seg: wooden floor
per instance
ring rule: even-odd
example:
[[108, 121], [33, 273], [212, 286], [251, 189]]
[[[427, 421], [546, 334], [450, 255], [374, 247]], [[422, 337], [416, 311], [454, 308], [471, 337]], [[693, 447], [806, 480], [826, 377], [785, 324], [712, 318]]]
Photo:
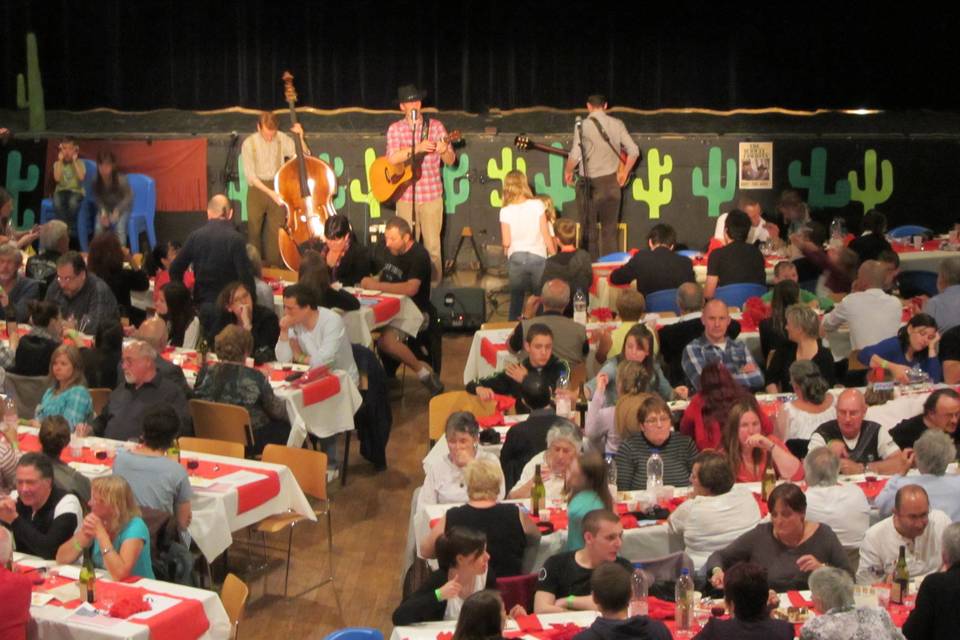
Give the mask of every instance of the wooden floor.
[[[407, 373], [404, 397], [401, 402], [397, 388], [392, 403], [394, 419], [387, 452], [388, 470], [379, 474], [361, 457], [355, 439], [351, 449], [349, 478], [346, 487], [332, 486], [335, 576], [335, 584], [322, 587], [298, 599], [284, 599], [275, 595], [264, 596], [264, 580], [257, 578], [249, 580], [251, 595], [240, 637], [245, 639], [286, 640], [297, 638], [322, 638], [331, 631], [346, 626], [367, 626], [379, 628], [389, 638], [392, 612], [399, 602], [411, 496], [414, 489], [422, 484], [423, 474], [421, 462], [427, 451], [428, 428], [427, 419], [428, 392], [412, 375]], [[328, 560], [325, 528], [321, 525], [303, 525], [294, 534], [294, 557], [290, 579], [290, 591], [295, 594], [325, 574]], [[447, 390], [462, 389], [462, 372], [472, 338], [470, 334], [446, 334], [443, 341], [443, 364], [441, 377]], [[268, 594], [283, 594], [283, 569], [281, 565], [267, 575]], [[244, 556], [240, 549], [231, 549], [231, 564], [240, 564]], [[276, 546], [285, 546], [287, 538], [278, 536]], [[507, 306], [503, 304], [493, 319], [498, 319]], [[338, 607], [334, 590], [338, 596], [342, 614]]]

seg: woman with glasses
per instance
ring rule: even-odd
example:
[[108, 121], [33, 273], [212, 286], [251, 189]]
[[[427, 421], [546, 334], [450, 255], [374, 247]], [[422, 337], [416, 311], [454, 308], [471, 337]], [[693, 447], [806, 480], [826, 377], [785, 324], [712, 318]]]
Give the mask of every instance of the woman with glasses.
[[687, 436], [673, 431], [670, 410], [665, 401], [658, 396], [651, 396], [642, 403], [638, 412], [638, 419], [640, 423], [640, 433], [635, 433], [621, 443], [615, 458], [617, 470], [617, 488], [622, 491], [631, 490], [643, 490], [647, 488], [646, 464], [652, 453], [658, 453], [663, 461], [663, 484], [674, 486], [689, 486], [693, 463], [698, 451], [693, 440]]

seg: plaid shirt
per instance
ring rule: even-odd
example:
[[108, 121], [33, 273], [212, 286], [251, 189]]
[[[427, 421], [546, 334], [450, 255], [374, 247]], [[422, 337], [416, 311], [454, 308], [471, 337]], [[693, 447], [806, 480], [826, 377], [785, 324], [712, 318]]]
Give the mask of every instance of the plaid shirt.
[[40, 403], [36, 409], [36, 420], [41, 421], [47, 416], [58, 415], [66, 419], [72, 432], [77, 424], [90, 421], [94, 416], [92, 398], [87, 388], [82, 385], [76, 385], [55, 395], [53, 387], [47, 389], [43, 395]]
[[[681, 362], [684, 373], [692, 385], [699, 391], [700, 385], [700, 375], [704, 366], [710, 362], [721, 361], [737, 382], [752, 390], [757, 390], [762, 388], [764, 384], [764, 378], [751, 355], [745, 343], [727, 338], [723, 349], [709, 342], [705, 335], [688, 344], [683, 353]], [[742, 373], [742, 367], [752, 363], [756, 369], [750, 373]]]
[[[415, 178], [416, 184], [416, 203], [428, 202], [442, 197], [441, 160], [439, 153], [434, 152], [425, 155], [418, 162], [420, 169], [420, 176]], [[388, 156], [401, 149], [409, 148], [413, 139], [408, 121], [404, 119], [391, 124], [387, 133], [387, 148], [386, 152]], [[427, 140], [438, 142], [448, 134], [442, 122], [434, 118], [430, 118]], [[398, 189], [399, 196], [396, 200], [407, 202], [412, 200], [411, 190], [412, 180]], [[422, 139], [422, 121], [416, 125], [416, 138], [418, 142]]]

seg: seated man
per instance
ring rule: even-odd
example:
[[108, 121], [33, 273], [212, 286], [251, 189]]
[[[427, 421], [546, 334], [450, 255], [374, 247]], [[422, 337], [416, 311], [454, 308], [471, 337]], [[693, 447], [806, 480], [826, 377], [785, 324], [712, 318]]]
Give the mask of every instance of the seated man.
[[[541, 287], [551, 280], [558, 279], [568, 283], [572, 292], [581, 291], [585, 297], [589, 297], [589, 290], [593, 280], [592, 264], [590, 255], [586, 250], [576, 248], [576, 222], [569, 218], [561, 218], [555, 222], [556, 237], [560, 251], [546, 259], [540, 284]], [[573, 313], [572, 295], [564, 311], [564, 315], [572, 319]]]
[[865, 213], [861, 221], [862, 234], [848, 243], [848, 247], [858, 255], [859, 265], [868, 260], [876, 260], [881, 252], [892, 249], [890, 244], [885, 237], [887, 222], [883, 213], [874, 208]]
[[902, 306], [899, 299], [882, 291], [887, 270], [877, 261], [868, 260], [859, 267], [857, 279], [854, 283], [853, 292], [843, 298], [832, 311], [823, 317], [821, 324], [821, 335], [834, 331], [844, 323], [848, 323], [851, 346], [856, 350], [873, 345], [896, 335], [900, 327], [902, 312]]
[[638, 251], [626, 264], [610, 273], [609, 279], [612, 284], [623, 285], [635, 280], [637, 290], [645, 295], [658, 291], [674, 289], [687, 282], [695, 282], [692, 261], [687, 257], [673, 252], [676, 241], [676, 231], [668, 224], [656, 224], [649, 232], [647, 238], [648, 250]]
[[[175, 365], [161, 355], [168, 346], [169, 342], [167, 324], [162, 318], [155, 316], [141, 323], [135, 333], [135, 337], [149, 344], [158, 354], [155, 362], [157, 371], [160, 377], [173, 383], [183, 390], [185, 397], [189, 398], [192, 394], [191, 388], [187, 382], [182, 368]], [[122, 361], [117, 366], [117, 379], [123, 379], [122, 366]]]
[[521, 384], [521, 392], [524, 403], [530, 411], [528, 419], [516, 424], [508, 430], [500, 454], [500, 463], [504, 474], [505, 486], [512, 487], [517, 482], [524, 467], [533, 456], [546, 449], [546, 435], [557, 419], [555, 408], [551, 404], [551, 390], [540, 373], [535, 371], [525, 376]]
[[931, 510], [926, 490], [917, 485], [906, 485], [897, 490], [892, 515], [869, 528], [860, 549], [860, 558], [856, 578], [858, 584], [872, 585], [877, 582], [889, 582], [898, 559], [900, 546], [906, 547], [906, 561], [911, 579], [923, 577], [938, 570], [942, 562], [941, 544], [944, 530], [950, 523], [949, 517], [940, 510]]
[[727, 304], [721, 300], [716, 299], [706, 302], [701, 319], [704, 329], [703, 335], [689, 343], [685, 348], [681, 360], [682, 368], [691, 385], [699, 390], [700, 374], [704, 366], [710, 361], [721, 361], [737, 382], [754, 391], [764, 387], [764, 378], [745, 343], [729, 338], [727, 334], [731, 320]]
[[840, 459], [840, 472], [844, 474], [872, 473], [886, 475], [905, 472], [912, 464], [912, 456], [905, 455], [895, 443], [888, 432], [876, 422], [865, 420], [867, 406], [862, 392], [856, 389], [847, 389], [840, 394], [836, 402], [837, 418], [821, 424], [810, 438], [808, 451], [827, 445]]
[[[766, 222], [763, 218], [762, 207], [756, 199], [746, 194], [739, 194], [734, 211], [739, 211], [747, 216], [749, 227], [745, 239], [747, 243], [752, 244], [769, 241], [771, 237], [771, 230], [777, 228], [775, 224]], [[727, 222], [731, 213], [724, 213], [719, 216], [715, 225], [714, 239], [721, 242], [725, 242], [725, 234]], [[778, 228], [775, 233], [779, 234]]]
[[859, 547], [870, 523], [870, 506], [864, 493], [859, 486], [852, 483], [838, 483], [840, 459], [829, 447], [820, 447], [809, 451], [803, 461], [805, 481], [808, 487], [806, 493], [807, 504], [806, 517], [810, 520], [828, 525], [834, 532], [842, 545], [847, 549]]
[[957, 428], [960, 417], [960, 395], [955, 390], [948, 388], [934, 390], [924, 401], [922, 414], [901, 421], [889, 431], [890, 436], [900, 449], [912, 448], [919, 437], [929, 430], [936, 430], [948, 434], [953, 440], [955, 444], [960, 444], [960, 433]]
[[939, 293], [926, 301], [922, 310], [934, 318], [940, 331], [944, 332], [960, 324], [960, 257], [951, 257], [939, 262], [937, 286]]
[[877, 498], [875, 504], [881, 516], [886, 517], [892, 512], [894, 497], [900, 488], [908, 484], [918, 485], [925, 488], [932, 508], [945, 512], [952, 521], [960, 521], [960, 476], [954, 473], [946, 474], [947, 465], [956, 460], [957, 450], [952, 438], [942, 431], [928, 430], [915, 442], [914, 455], [919, 475], [898, 475], [890, 478]]
[[601, 640], [615, 638], [634, 638], [642, 640], [671, 640], [672, 635], [664, 623], [653, 619], [646, 615], [629, 616], [629, 605], [632, 598], [631, 573], [615, 562], [608, 562], [596, 567], [592, 574], [590, 581], [591, 595], [595, 605], [602, 615], [594, 620], [590, 627], [575, 635], [573, 640]]
[[16, 316], [8, 319], [23, 323], [29, 322], [29, 315], [28, 302], [40, 298], [41, 283], [31, 278], [18, 275], [22, 262], [22, 254], [15, 244], [0, 244], [0, 319], [5, 319], [5, 310], [12, 304], [16, 309]]
[[70, 444], [71, 436], [69, 424], [66, 419], [58, 415], [51, 415], [42, 420], [39, 432], [39, 438], [42, 451], [52, 463], [54, 476], [54, 485], [65, 491], [76, 495], [82, 504], [86, 504], [90, 501], [91, 489], [91, 484], [88, 478], [61, 460], [62, 451]]
[[31, 578], [18, 572], [9, 570], [13, 555], [11, 534], [4, 528], [0, 526], [0, 637], [14, 639], [27, 638], [27, 627], [30, 621], [30, 614], [32, 583]]
[[76, 496], [53, 485], [53, 468], [49, 459], [41, 453], [28, 453], [23, 455], [18, 463], [16, 472], [18, 496], [16, 502], [10, 496], [0, 499], [0, 520], [13, 534], [17, 550], [24, 553], [50, 560], [54, 559], [60, 546], [74, 535], [82, 523], [83, 515], [80, 503]]
[[[529, 302], [521, 320], [508, 340], [508, 345], [513, 354], [523, 350], [523, 336], [527, 334], [531, 325], [535, 323], [548, 326], [551, 330], [553, 338], [553, 348], [557, 356], [573, 366], [585, 360], [585, 356], [590, 352], [585, 326], [563, 315], [570, 300], [570, 286], [562, 280], [555, 279], [547, 282], [543, 285], [539, 301], [542, 305], [542, 311], [534, 317], [529, 316], [531, 309], [536, 307], [536, 298], [531, 298], [535, 303]], [[598, 362], [603, 362], [597, 353]]]
[[632, 574], [633, 566], [626, 560], [618, 556], [622, 543], [623, 529], [619, 516], [612, 512], [604, 510], [593, 510], [585, 516], [582, 523], [585, 546], [577, 551], [560, 553], [547, 559], [539, 574], [534, 603], [534, 613], [558, 613], [568, 610], [596, 610], [597, 605], [591, 596], [590, 582], [594, 569], [605, 563], [614, 562]]
[[[360, 282], [361, 287], [410, 297], [424, 315], [424, 322], [420, 328], [429, 327], [432, 306], [430, 302], [431, 262], [430, 255], [422, 245], [414, 241], [409, 224], [402, 217], [396, 216], [387, 221], [384, 237], [388, 251], [383, 269], [378, 277], [366, 276]], [[377, 343], [379, 352], [405, 364], [416, 373], [417, 377], [427, 388], [432, 396], [442, 393], [444, 388], [438, 376], [426, 362], [419, 360], [412, 350], [405, 344], [406, 340], [417, 336], [408, 336], [398, 329], [388, 326], [383, 331]]]
[[65, 320], [71, 323], [71, 327], [89, 335], [95, 334], [101, 325], [120, 316], [115, 296], [107, 284], [97, 276], [88, 272], [83, 256], [77, 252], [69, 251], [57, 260], [57, 278], [47, 289], [45, 299], [58, 305]]
[[[702, 288], [696, 282], [686, 282], [677, 289], [677, 304], [680, 311], [679, 321], [672, 324], [665, 324], [657, 330], [661, 353], [667, 366], [666, 372], [672, 387], [685, 384], [686, 380], [681, 361], [684, 350], [689, 343], [703, 335], [705, 329], [701, 319], [704, 303]], [[738, 321], [731, 318], [726, 334], [729, 339], [734, 340], [738, 337], [741, 329]]]
[[41, 226], [39, 233], [39, 244], [40, 252], [27, 260], [25, 271], [26, 276], [41, 282], [44, 293], [57, 276], [57, 260], [69, 250], [69, 231], [65, 222], [58, 220], [52, 220]]
[[360, 380], [352, 349], [343, 322], [339, 314], [320, 306], [315, 292], [304, 285], [295, 284], [285, 288], [283, 292], [284, 315], [280, 320], [280, 336], [275, 349], [278, 361], [308, 364], [312, 367], [326, 366], [331, 369], [345, 371], [356, 384]]
[[908, 640], [947, 639], [954, 638], [960, 625], [960, 608], [956, 605], [960, 597], [960, 523], [953, 523], [944, 530], [941, 544], [943, 565], [947, 567], [945, 571], [931, 574], [923, 581], [916, 595], [916, 605], [902, 627], [903, 634]]
[[157, 404], [165, 404], [174, 408], [180, 418], [181, 436], [192, 433], [186, 397], [178, 386], [159, 375], [156, 366], [157, 352], [145, 341], [135, 340], [124, 345], [121, 363], [125, 380], [111, 392], [107, 404], [91, 425], [77, 425], [77, 433], [82, 436], [94, 434], [117, 440], [139, 439], [142, 433], [143, 416], [149, 408]]
[[[796, 266], [792, 261], [786, 260], [782, 260], [774, 266], [774, 285], [787, 280], [791, 280], [799, 283], [799, 274]], [[832, 310], [835, 305], [831, 298], [817, 295], [804, 289], [800, 289], [800, 303], [818, 307], [826, 312]], [[761, 300], [768, 305], [772, 302], [773, 292], [772, 287], [768, 292], [761, 296]]]
[[944, 383], [952, 385], [960, 384], [960, 325], [942, 333], [939, 351], [943, 372]]
[[747, 237], [751, 227], [750, 220], [744, 212], [735, 210], [726, 215], [725, 246], [712, 251], [708, 257], [707, 276], [704, 292], [705, 298], [713, 298], [718, 287], [743, 283], [766, 284], [765, 260], [759, 249], [753, 244], [749, 243]]
[[551, 395], [556, 390], [558, 382], [561, 378], [569, 380], [570, 374], [570, 365], [553, 354], [553, 333], [548, 325], [537, 323], [529, 326], [523, 348], [529, 356], [521, 363], [514, 363], [507, 366], [505, 370], [467, 384], [465, 390], [476, 395], [483, 401], [493, 400], [494, 394], [510, 395], [517, 400], [516, 409], [517, 413], [528, 413], [529, 409], [523, 401], [521, 384], [528, 373], [536, 371], [540, 373], [544, 382], [551, 391]]

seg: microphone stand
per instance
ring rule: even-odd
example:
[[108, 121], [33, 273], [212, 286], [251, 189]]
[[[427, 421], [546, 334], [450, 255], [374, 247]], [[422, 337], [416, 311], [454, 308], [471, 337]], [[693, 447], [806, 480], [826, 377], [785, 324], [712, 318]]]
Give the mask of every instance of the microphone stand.
[[[587, 228], [582, 230], [582, 234], [587, 239], [591, 239], [590, 228], [591, 224], [595, 225], [590, 214], [591, 207], [592, 187], [591, 179], [587, 175], [587, 157], [583, 137], [583, 132], [582, 119], [578, 116], [576, 122], [576, 130], [578, 134], [578, 142], [581, 154], [580, 162], [581, 192], [583, 197], [582, 208], [582, 217]], [[593, 258], [599, 257], [599, 247], [595, 247], [590, 245], [589, 250]], [[594, 244], [599, 244], [599, 235], [597, 232], [597, 242]], [[580, 239], [583, 241], [584, 237]]]
[[418, 235], [416, 227], [417, 223], [416, 216], [416, 188], [417, 184], [416, 165], [416, 145], [417, 141], [416, 128], [417, 124], [416, 122], [418, 111], [412, 109], [411, 138], [411, 167], [412, 175], [411, 194], [412, 198], [411, 203], [411, 217], [413, 238], [416, 239]]

